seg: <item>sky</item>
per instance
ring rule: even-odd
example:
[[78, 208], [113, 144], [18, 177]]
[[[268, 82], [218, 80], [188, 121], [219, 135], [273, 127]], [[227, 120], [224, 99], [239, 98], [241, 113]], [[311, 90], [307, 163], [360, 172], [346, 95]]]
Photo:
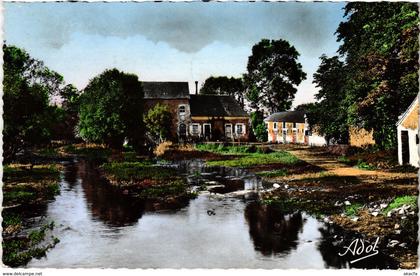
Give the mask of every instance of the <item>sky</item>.
[[137, 74], [141, 81], [189, 81], [191, 94], [195, 92], [194, 81], [199, 81], [199, 87], [209, 76], [227, 76], [239, 77], [246, 72], [246, 66], [253, 46], [262, 39], [286, 39], [300, 52], [299, 60], [308, 78], [300, 84], [293, 105], [315, 101], [313, 95], [317, 92], [312, 76], [320, 64], [319, 57], [323, 54], [330, 56], [335, 55], [339, 45], [334, 34], [339, 24], [343, 19], [343, 8], [345, 3], [281, 2], [239, 3], [235, 2], [225, 3], [218, 2], [168, 3], [16, 3], [4, 3], [4, 40], [9, 44], [24, 48], [31, 56], [44, 62], [46, 66], [64, 76], [65, 81], [74, 85], [79, 89], [83, 89], [91, 79], [105, 70], [114, 67], [125, 72]]

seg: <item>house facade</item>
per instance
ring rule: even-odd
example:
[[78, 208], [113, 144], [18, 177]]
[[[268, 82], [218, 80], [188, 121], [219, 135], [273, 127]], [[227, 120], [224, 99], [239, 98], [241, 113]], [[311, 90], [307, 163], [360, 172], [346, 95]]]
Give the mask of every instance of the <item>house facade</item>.
[[145, 106], [144, 111], [146, 112], [158, 103], [163, 104], [168, 106], [172, 114], [171, 133], [173, 140], [184, 142], [185, 141], [249, 141], [250, 117], [233, 97], [229, 96], [213, 95], [197, 95], [198, 86], [196, 82], [196, 95], [189, 94], [189, 89], [188, 82], [143, 82], [144, 98]]
[[415, 167], [419, 167], [419, 135], [418, 131], [419, 119], [419, 102], [417, 96], [416, 98], [405, 112], [399, 117], [399, 121], [397, 122], [398, 156], [399, 163], [402, 165], [405, 164], [409, 164]]
[[268, 138], [268, 142], [273, 143], [292, 143], [309, 145], [314, 146], [322, 146], [327, 144], [325, 138], [319, 135], [314, 131], [310, 131], [305, 112], [303, 111], [287, 111], [285, 112], [280, 112], [272, 114], [264, 120], [266, 124], [267, 128]]

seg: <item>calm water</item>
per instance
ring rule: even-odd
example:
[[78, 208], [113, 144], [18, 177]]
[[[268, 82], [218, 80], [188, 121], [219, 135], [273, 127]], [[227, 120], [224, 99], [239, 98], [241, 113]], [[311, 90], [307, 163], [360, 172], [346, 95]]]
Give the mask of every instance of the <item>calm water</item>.
[[[231, 192], [237, 190], [249, 190], [258, 191], [264, 186], [259, 179], [243, 170], [205, 168], [198, 162], [180, 164], [180, 170], [184, 172], [192, 185], [203, 182], [214, 185], [214, 193], [203, 193], [179, 209], [167, 211], [152, 211], [158, 209], [153, 204], [138, 200], [114, 190], [99, 178], [94, 169], [83, 161], [66, 163], [61, 182], [61, 194], [45, 208], [41, 221], [55, 221], [56, 227], [53, 234], [61, 240], [44, 258], [30, 261], [27, 267], [48, 267], [65, 268], [76, 267], [149, 268], [302, 268], [349, 267], [348, 261], [337, 255], [339, 249], [333, 245], [336, 230], [301, 212], [290, 214], [283, 214], [272, 208], [260, 205], [250, 197], [246, 199]], [[358, 267], [385, 267], [391, 265], [389, 261], [381, 258], [369, 258], [367, 262], [358, 262]]]

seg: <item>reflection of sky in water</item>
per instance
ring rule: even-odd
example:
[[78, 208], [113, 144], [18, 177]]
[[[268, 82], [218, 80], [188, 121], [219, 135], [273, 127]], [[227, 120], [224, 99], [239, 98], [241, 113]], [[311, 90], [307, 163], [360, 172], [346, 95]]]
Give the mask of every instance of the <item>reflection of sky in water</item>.
[[[97, 177], [84, 163], [79, 163], [76, 171], [68, 166], [66, 172], [76, 174], [76, 178], [69, 175], [63, 178], [61, 194], [48, 206], [47, 219], [55, 221], [56, 227], [53, 234], [61, 240], [56, 247], [47, 253], [47, 257], [39, 260], [34, 259], [29, 263], [28, 267], [116, 267], [139, 268], [159, 267], [167, 268], [324, 268], [323, 256], [328, 260], [330, 255], [335, 258], [336, 252], [330, 252], [329, 246], [323, 246], [327, 250], [319, 251], [318, 246], [323, 240], [319, 228], [323, 225], [313, 218], [300, 213], [288, 217], [252, 202], [245, 202], [241, 199], [204, 194], [190, 201], [189, 205], [179, 210], [154, 212], [145, 211], [145, 207], [142, 203], [114, 192], [98, 181]], [[269, 253], [258, 250], [258, 244], [265, 244]], [[214, 210], [216, 215], [208, 215], [206, 210]]]

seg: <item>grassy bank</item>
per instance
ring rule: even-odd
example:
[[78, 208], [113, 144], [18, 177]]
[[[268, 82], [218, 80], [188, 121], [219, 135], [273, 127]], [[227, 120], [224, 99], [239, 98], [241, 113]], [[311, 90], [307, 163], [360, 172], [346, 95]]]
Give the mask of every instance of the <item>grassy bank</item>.
[[105, 176], [111, 184], [134, 193], [139, 197], [150, 199], [159, 199], [173, 197], [193, 197], [195, 194], [190, 193], [185, 179], [179, 176], [177, 170], [168, 167], [156, 166], [152, 161], [143, 161], [139, 162], [116, 162], [106, 163], [101, 166]]
[[59, 191], [59, 178], [60, 166], [56, 164], [35, 165], [31, 166], [19, 164], [10, 164], [4, 166], [4, 176], [3, 180], [4, 184], [3, 189], [3, 206], [18, 205], [28, 205], [41, 202], [52, 199]]
[[[54, 227], [54, 222], [41, 226], [38, 230], [33, 230], [25, 235], [13, 236], [9, 234], [3, 234], [3, 263], [8, 266], [13, 267], [17, 267], [25, 265], [33, 258], [41, 258], [45, 256], [47, 251], [55, 246], [59, 241], [59, 239], [53, 236], [47, 236]], [[17, 229], [21, 227], [22, 221], [18, 215], [7, 215], [4, 217], [3, 226], [6, 232], [12, 228]]]
[[47, 237], [47, 232], [52, 230], [54, 224], [50, 223], [28, 233], [23, 232], [23, 221], [22, 216], [14, 212], [14, 208], [19, 207], [25, 209], [29, 209], [36, 204], [44, 204], [48, 201], [53, 199], [59, 192], [59, 179], [61, 166], [56, 164], [33, 165], [15, 164], [4, 165], [3, 205], [5, 208], [2, 213], [3, 219], [3, 263], [9, 266], [15, 267], [24, 265], [33, 258], [40, 258], [45, 256], [47, 250], [53, 247], [59, 240], [50, 236]]
[[[207, 165], [212, 166], [241, 167], [246, 167], [244, 168], [260, 165], [279, 164], [292, 165], [296, 165], [301, 161], [293, 155], [285, 151], [280, 151], [274, 152], [267, 147], [245, 146], [226, 146], [222, 144], [200, 144], [195, 147], [200, 151], [206, 151], [212, 153], [216, 153], [230, 156], [225, 160], [213, 160], [207, 161]], [[232, 155], [236, 155], [233, 159]]]

